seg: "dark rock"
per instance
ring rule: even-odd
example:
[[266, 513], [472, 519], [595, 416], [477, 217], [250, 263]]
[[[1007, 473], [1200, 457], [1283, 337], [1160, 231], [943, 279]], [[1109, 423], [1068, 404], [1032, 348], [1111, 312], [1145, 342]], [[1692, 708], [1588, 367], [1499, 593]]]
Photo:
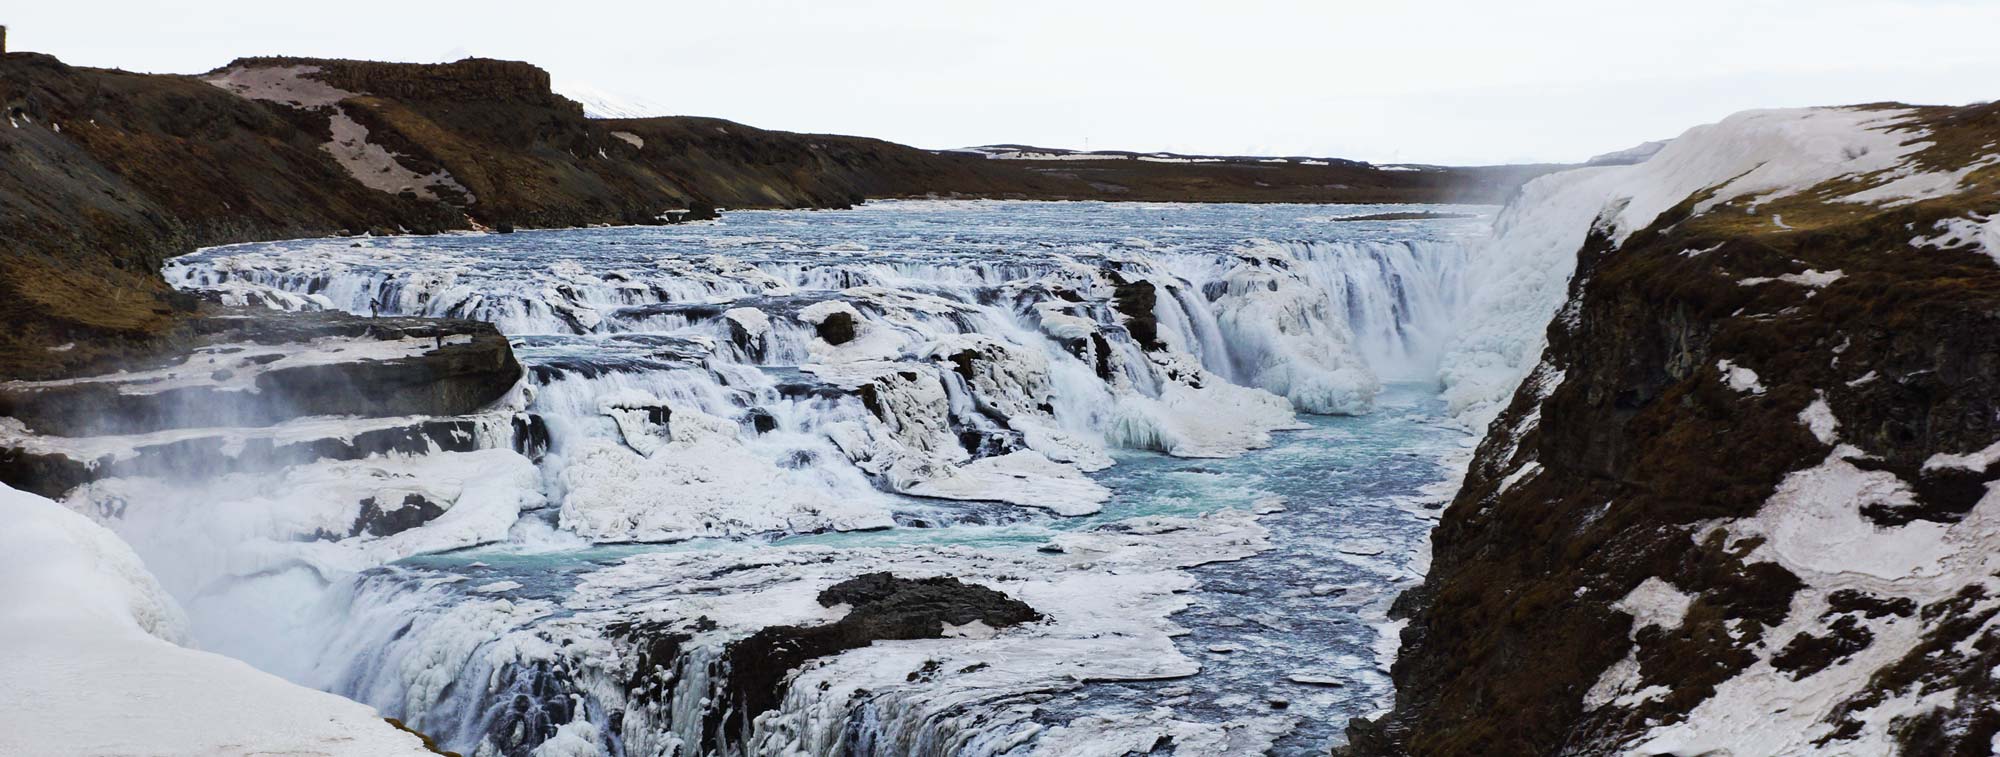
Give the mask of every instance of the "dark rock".
[[[61, 454], [36, 454], [17, 448], [0, 448], [0, 484], [53, 499], [60, 499], [71, 489], [100, 477], [91, 463], [74, 459]], [[109, 463], [109, 459], [100, 461], [98, 465]]]
[[816, 331], [820, 339], [831, 345], [845, 344], [856, 337], [856, 323], [852, 314], [845, 311], [836, 311], [829, 314], [816, 325]]
[[362, 508], [347, 536], [351, 537], [365, 534], [378, 537], [392, 535], [418, 527], [435, 519], [445, 512], [445, 508], [419, 494], [409, 493], [404, 496], [399, 507], [385, 510], [374, 496], [361, 501]]
[[169, 480], [196, 480], [231, 473], [268, 471], [320, 461], [356, 460], [383, 454], [420, 455], [435, 452], [466, 452], [478, 449], [476, 421], [446, 418], [362, 431], [347, 437], [318, 438], [276, 444], [271, 437], [256, 437], [235, 442], [223, 436], [204, 436], [135, 447], [131, 455], [120, 458], [106, 457], [93, 463], [56, 455], [30, 455], [18, 450], [0, 451], [0, 483], [54, 498], [85, 482], [112, 477], [151, 477]]
[[[416, 415], [451, 416], [476, 412], [503, 396], [522, 375], [508, 342], [491, 325], [474, 321], [401, 318], [368, 319], [332, 312], [282, 315], [251, 313], [224, 316], [196, 324], [204, 331], [199, 347], [241, 341], [263, 344], [304, 343], [331, 336], [371, 339], [430, 339], [439, 346], [417, 356], [271, 368], [255, 375], [253, 392], [231, 390], [203, 384], [143, 393], [144, 386], [114, 380], [48, 384], [0, 390], [0, 414], [16, 417], [37, 433], [71, 436], [141, 433], [171, 428], [264, 426], [311, 415], [354, 415], [377, 417]], [[172, 365], [186, 356], [152, 355], [152, 363]], [[445, 340], [468, 336], [469, 342], [446, 345]]]
[[540, 414], [524, 413], [515, 415], [511, 422], [513, 430], [513, 448], [518, 452], [538, 462], [546, 455], [550, 445], [549, 429]]
[[783, 695], [784, 675], [805, 662], [885, 640], [942, 638], [946, 625], [959, 626], [978, 621], [996, 629], [1039, 620], [1042, 615], [1024, 603], [989, 588], [947, 577], [908, 579], [885, 573], [870, 573], [824, 589], [817, 599], [824, 606], [848, 605], [853, 609], [838, 622], [817, 626], [772, 626], [728, 646], [725, 657], [731, 706], [717, 709], [707, 725], [711, 746], [719, 752], [744, 725], [775, 706]]
[[1124, 316], [1126, 329], [1136, 343], [1148, 351], [1157, 351], [1165, 349], [1166, 345], [1159, 339], [1157, 318], [1154, 312], [1158, 297], [1157, 289], [1152, 282], [1143, 280], [1126, 282], [1120, 279], [1114, 290], [1114, 306], [1119, 313]]

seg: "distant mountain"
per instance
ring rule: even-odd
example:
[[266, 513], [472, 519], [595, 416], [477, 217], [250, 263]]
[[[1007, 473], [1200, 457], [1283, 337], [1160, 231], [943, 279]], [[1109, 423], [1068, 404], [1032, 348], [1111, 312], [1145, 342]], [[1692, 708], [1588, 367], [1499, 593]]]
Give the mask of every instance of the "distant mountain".
[[[1085, 161], [1092, 160], [1131, 160], [1153, 163], [1176, 163], [1180, 164], [1211, 163], [1293, 164], [1311, 166], [1329, 166], [1370, 167], [1366, 162], [1334, 158], [1299, 156], [1257, 156], [1189, 154], [1166, 152], [1138, 152], [1119, 150], [1082, 151], [1062, 148], [1049, 148], [1018, 144], [996, 144], [946, 150], [941, 152], [972, 154], [999, 160]], [[1416, 166], [1402, 167], [1375, 166], [1387, 170], [1418, 170]]]
[[585, 117], [595, 119], [647, 118], [674, 115], [670, 109], [665, 106], [649, 100], [610, 92], [587, 85], [575, 83], [559, 83], [552, 86], [556, 93], [583, 105]]

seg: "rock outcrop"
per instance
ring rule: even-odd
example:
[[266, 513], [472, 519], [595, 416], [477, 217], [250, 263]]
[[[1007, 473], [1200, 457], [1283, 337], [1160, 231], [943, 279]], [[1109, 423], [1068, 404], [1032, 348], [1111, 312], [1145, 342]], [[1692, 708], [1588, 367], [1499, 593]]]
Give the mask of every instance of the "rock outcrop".
[[263, 426], [302, 416], [329, 415], [372, 417], [464, 415], [478, 411], [504, 395], [523, 374], [505, 338], [487, 322], [410, 318], [363, 318], [337, 312], [286, 314], [240, 311], [192, 320], [188, 326], [199, 336], [180, 346], [185, 352], [158, 365], [131, 365], [118, 372], [57, 380], [0, 382], [0, 414], [19, 420], [32, 432], [65, 436], [99, 436], [198, 427]]
[[1591, 169], [1539, 181], [1568, 183], [1590, 222], [1563, 305], [1548, 328], [1544, 355], [1493, 424], [1437, 534], [1430, 576], [1396, 606], [1409, 623], [1394, 674], [1399, 693], [1392, 713], [1350, 727], [1354, 754], [1987, 754], [2000, 727], [1994, 618], [2000, 615], [2000, 497], [1989, 490], [2000, 477], [2000, 254], [1991, 219], [2000, 213], [2000, 107], [1925, 108], [1878, 107], [1749, 113], [1687, 134], [1639, 166]]
[[729, 679], [728, 689], [736, 701], [707, 729], [714, 737], [716, 751], [727, 751], [729, 735], [743, 732], [747, 724], [782, 701], [788, 675], [810, 661], [882, 641], [944, 638], [946, 633], [967, 626], [999, 629], [1042, 619], [1042, 615], [1028, 605], [991, 588], [948, 577], [909, 579], [878, 571], [832, 585], [818, 594], [817, 601], [825, 607], [850, 606], [846, 616], [832, 623], [813, 626], [770, 626], [729, 646], [725, 656]]
[[216, 308], [206, 316], [186, 319], [183, 337], [118, 371], [51, 380], [0, 383], [0, 483], [53, 498], [100, 477], [141, 476], [188, 480], [230, 472], [265, 471], [320, 461], [357, 460], [384, 453], [470, 452], [480, 438], [506, 440], [531, 434], [534, 418], [510, 419], [477, 415], [507, 394], [523, 374], [507, 340], [488, 323], [452, 319], [365, 318], [332, 311], [296, 314]]

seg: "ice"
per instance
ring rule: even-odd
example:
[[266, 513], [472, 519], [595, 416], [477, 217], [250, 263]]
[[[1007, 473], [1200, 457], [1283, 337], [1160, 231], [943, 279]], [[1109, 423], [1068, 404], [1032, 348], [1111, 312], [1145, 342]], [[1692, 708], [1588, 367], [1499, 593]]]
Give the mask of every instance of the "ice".
[[798, 470], [780, 468], [738, 440], [738, 424], [686, 408], [673, 414], [671, 439], [645, 454], [604, 440], [588, 441], [562, 473], [568, 491], [561, 504], [561, 524], [584, 538], [599, 542], [674, 541], [697, 537], [878, 528], [892, 526], [886, 499], [873, 491], [861, 477], [817, 468]]
[[982, 458], [964, 466], [954, 468], [941, 477], [919, 482], [904, 490], [913, 495], [965, 500], [993, 500], [1029, 506], [1044, 507], [1065, 516], [1086, 515], [1099, 511], [1101, 503], [1112, 495], [1110, 491], [1081, 474], [1076, 468], [1051, 461], [1040, 453], [1028, 450], [995, 457]]

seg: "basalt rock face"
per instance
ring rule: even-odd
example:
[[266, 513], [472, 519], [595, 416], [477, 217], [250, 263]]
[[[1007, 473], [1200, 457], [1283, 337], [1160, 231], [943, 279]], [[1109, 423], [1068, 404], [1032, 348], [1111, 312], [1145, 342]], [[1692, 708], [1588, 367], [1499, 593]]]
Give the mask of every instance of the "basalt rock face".
[[548, 72], [525, 62], [470, 58], [454, 62], [433, 64], [389, 63], [367, 61], [285, 57], [241, 58], [231, 66], [273, 67], [308, 66], [317, 69], [316, 78], [336, 88], [406, 101], [472, 103], [485, 100], [562, 110], [582, 117], [582, 106], [552, 93]]
[[[2000, 108], [1916, 109], [1894, 131], [1922, 148], [1897, 172], [1844, 177], [1791, 193], [1719, 198], [1725, 174], [1624, 239], [1603, 220], [1581, 249], [1567, 304], [1549, 327], [1546, 353], [1479, 447], [1461, 491], [1434, 534], [1435, 560], [1425, 584], [1398, 600], [1396, 614], [1410, 619], [1394, 674], [1399, 696], [1389, 715], [1350, 726], [1353, 754], [1987, 754], [2000, 725], [1999, 634], [1990, 623], [2000, 612], [1991, 555], [2000, 547], [2000, 496], [1988, 492], [2000, 475], [2000, 250], [1974, 232], [2000, 209], [2000, 170], [1984, 154], [2000, 131]], [[1848, 201], [1906, 175], [1953, 175], [1954, 189], [1874, 202]]]

